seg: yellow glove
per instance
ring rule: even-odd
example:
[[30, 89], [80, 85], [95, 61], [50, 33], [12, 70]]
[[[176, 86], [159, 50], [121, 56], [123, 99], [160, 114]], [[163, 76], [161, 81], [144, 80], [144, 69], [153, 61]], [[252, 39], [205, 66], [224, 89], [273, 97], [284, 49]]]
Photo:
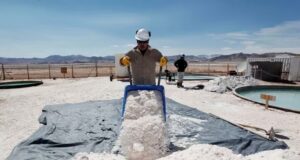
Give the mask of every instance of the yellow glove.
[[165, 66], [168, 62], [168, 59], [167, 58], [163, 56], [163, 57], [160, 58], [160, 65], [161, 67]]
[[130, 63], [130, 57], [126, 56], [122, 57], [120, 60], [120, 64], [124, 66], [128, 66]]

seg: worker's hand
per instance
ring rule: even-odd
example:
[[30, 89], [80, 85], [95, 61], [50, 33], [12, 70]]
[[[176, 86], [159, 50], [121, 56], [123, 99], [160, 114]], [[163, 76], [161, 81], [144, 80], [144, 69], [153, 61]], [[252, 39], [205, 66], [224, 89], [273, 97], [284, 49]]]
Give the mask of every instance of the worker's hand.
[[164, 66], [168, 63], [168, 59], [167, 58], [163, 56], [163, 57], [160, 58], [160, 65], [161, 67]]
[[130, 58], [127, 56], [125, 56], [120, 59], [120, 64], [124, 66], [129, 66], [130, 62]]

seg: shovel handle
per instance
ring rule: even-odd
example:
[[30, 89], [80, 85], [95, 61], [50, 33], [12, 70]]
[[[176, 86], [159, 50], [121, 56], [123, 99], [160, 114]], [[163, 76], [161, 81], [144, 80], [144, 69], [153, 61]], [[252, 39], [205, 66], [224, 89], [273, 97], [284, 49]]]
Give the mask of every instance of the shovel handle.
[[161, 75], [162, 71], [162, 67], [161, 65], [159, 69], [158, 82], [158, 87], [160, 85]]
[[131, 86], [132, 84], [132, 77], [131, 72], [130, 65], [128, 65], [127, 68], [129, 76], [129, 80]]

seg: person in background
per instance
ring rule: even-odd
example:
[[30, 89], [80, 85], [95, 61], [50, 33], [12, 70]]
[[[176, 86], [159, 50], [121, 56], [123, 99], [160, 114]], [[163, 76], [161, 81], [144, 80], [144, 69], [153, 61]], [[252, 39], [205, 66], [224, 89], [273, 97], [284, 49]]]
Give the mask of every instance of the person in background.
[[170, 82], [172, 81], [172, 73], [170, 71], [166, 69], [165, 71], [166, 79], [169, 83]]
[[181, 84], [183, 83], [184, 74], [185, 70], [188, 65], [188, 64], [185, 59], [185, 55], [183, 54], [179, 59], [174, 62], [174, 64], [177, 69], [178, 80], [177, 81], [177, 87], [185, 87]]
[[169, 60], [165, 57], [164, 57], [160, 51], [154, 48], [153, 48], [149, 45], [149, 41], [152, 33], [144, 28], [141, 28], [136, 31], [135, 38], [137, 42], [137, 46], [125, 54], [125, 56], [120, 59], [120, 64], [124, 66], [131, 66], [131, 70], [133, 82], [133, 84], [138, 85], [154, 85], [156, 84], [155, 80], [156, 76], [155, 70], [156, 66], [156, 63], [159, 63], [161, 67], [165, 66]]

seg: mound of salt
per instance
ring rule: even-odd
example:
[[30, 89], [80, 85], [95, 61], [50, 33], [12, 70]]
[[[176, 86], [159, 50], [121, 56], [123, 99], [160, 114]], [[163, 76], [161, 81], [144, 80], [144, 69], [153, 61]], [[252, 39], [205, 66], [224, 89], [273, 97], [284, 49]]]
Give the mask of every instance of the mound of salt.
[[194, 145], [187, 149], [182, 151], [176, 152], [166, 157], [161, 158], [158, 160], [242, 160], [240, 159], [244, 157], [241, 155], [237, 155], [235, 154], [230, 150], [226, 148], [207, 144], [197, 144], [199, 145]]
[[124, 119], [137, 119], [141, 117], [143, 117], [147, 115], [162, 115], [162, 100], [161, 93], [156, 91], [132, 91], [130, 92], [129, 93], [127, 99], [125, 112]]
[[246, 156], [244, 156], [240, 154], [234, 154], [231, 150], [224, 147], [216, 146], [217, 145], [203, 144], [196, 144], [198, 145], [194, 145], [187, 149], [182, 151], [175, 152], [168, 156], [158, 159], [161, 160], [299, 160], [300, 158], [300, 152], [298, 151], [288, 149], [284, 150], [281, 149], [265, 151], [250, 155]]
[[154, 91], [134, 91], [130, 92], [127, 98], [124, 120], [121, 129], [118, 141], [118, 145], [120, 146], [120, 152], [128, 159], [135, 160], [141, 159], [145, 160], [149, 160], [156, 159], [163, 156], [167, 151], [168, 141], [166, 128], [162, 113], [162, 98], [160, 92]]
[[79, 152], [81, 153], [77, 153], [73, 158], [70, 159], [73, 160], [126, 160], [125, 157], [121, 156], [122, 155], [118, 155], [107, 153], [93, 153]]
[[151, 116], [147, 115], [149, 116], [142, 117], [137, 120], [124, 120], [121, 132], [119, 138], [120, 139], [121, 151], [128, 159], [141, 159], [148, 160], [155, 159], [161, 157], [166, 153], [167, 149], [167, 144], [166, 128], [163, 120], [161, 116]]

